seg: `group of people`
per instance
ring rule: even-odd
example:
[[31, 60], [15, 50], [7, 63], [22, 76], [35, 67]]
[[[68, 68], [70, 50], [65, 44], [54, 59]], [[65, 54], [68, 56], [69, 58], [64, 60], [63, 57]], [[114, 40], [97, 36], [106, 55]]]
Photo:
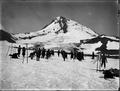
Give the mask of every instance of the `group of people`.
[[20, 57], [21, 51], [22, 49], [22, 55], [24, 59], [25, 56], [26, 48], [24, 47], [22, 48], [19, 44], [18, 51], [18, 57]]
[[39, 49], [41, 48], [37, 48], [32, 52], [31, 52], [29, 56], [32, 60], [35, 55], [36, 57], [36, 61], [39, 61], [41, 59], [39, 58], [44, 58], [48, 59], [49, 58], [53, 55], [54, 55], [54, 50], [49, 50], [51, 49], [46, 50], [45, 48]]
[[[54, 56], [55, 52], [55, 51], [51, 49], [47, 49], [43, 48], [42, 49], [40, 48], [36, 48], [33, 52], [31, 52], [29, 56], [32, 60], [33, 58], [36, 54], [36, 60], [38, 61], [41, 59], [39, 58], [44, 58], [48, 59], [52, 56]], [[58, 50], [57, 53], [58, 57], [61, 55], [64, 61], [68, 58], [68, 55], [70, 55], [70, 58], [73, 59], [78, 59], [80, 61], [84, 59], [84, 53], [83, 52], [79, 52], [75, 51], [77, 52], [70, 51], [72, 52], [68, 53], [64, 50], [62, 49], [63, 50]]]
[[71, 53], [71, 59], [78, 59], [79, 61], [84, 60], [84, 53], [79, 51], [73, 51], [75, 52], [71, 51], [70, 55]]
[[[106, 66], [107, 61], [108, 63], [106, 55], [104, 52], [98, 52], [98, 54], [96, 58], [95, 62], [97, 62], [97, 71], [101, 70], [101, 69], [103, 65], [105, 70]], [[94, 55], [95, 56], [93, 52], [92, 54], [92, 59], [94, 59]]]
[[[54, 50], [50, 49], [40, 48], [36, 48], [33, 52], [31, 52], [29, 56], [32, 60], [36, 55], [36, 61], [40, 61], [40, 58], [44, 58], [48, 59], [52, 56], [54, 56], [55, 52]], [[79, 51], [72, 51], [69, 53], [68, 54], [65, 50], [61, 49], [63, 50], [58, 50], [57, 53], [58, 57], [61, 55], [64, 61], [68, 58], [68, 55], [70, 55], [70, 58], [73, 59], [78, 59], [79, 61], [84, 60], [84, 53]], [[97, 58], [98, 59], [94, 62], [97, 62], [97, 70], [101, 70], [100, 69], [103, 65], [105, 69], [106, 68], [107, 58], [105, 53], [101, 52], [99, 52]], [[18, 57], [20, 57], [21, 51], [22, 49], [22, 53], [23, 59], [25, 57], [26, 53], [26, 48], [24, 47], [22, 48], [19, 44], [18, 51]], [[92, 59], [94, 59], [95, 55], [93, 51], [92, 55]]]
[[[39, 61], [41, 59], [39, 58], [44, 58], [48, 59], [52, 56], [54, 56], [55, 52], [55, 51], [51, 49], [39, 48], [35, 48], [33, 52], [31, 52], [29, 56], [32, 60], [36, 55], [36, 61]], [[73, 51], [69, 52], [71, 53], [67, 53], [65, 50], [61, 49], [63, 50], [58, 50], [57, 53], [58, 57], [61, 55], [64, 61], [68, 58], [68, 55], [70, 55], [70, 58], [73, 59], [78, 59], [79, 61], [84, 60], [84, 53], [83, 52]], [[21, 51], [22, 49], [22, 53], [23, 59], [25, 57], [26, 53], [26, 48], [24, 47], [22, 48], [19, 44], [18, 51], [18, 57], [20, 57]]]

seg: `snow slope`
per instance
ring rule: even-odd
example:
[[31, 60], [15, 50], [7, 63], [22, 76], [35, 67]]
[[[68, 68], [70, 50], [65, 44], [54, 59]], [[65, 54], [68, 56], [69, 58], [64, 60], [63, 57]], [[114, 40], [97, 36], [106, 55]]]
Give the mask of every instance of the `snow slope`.
[[[87, 27], [80, 24], [79, 23], [69, 19], [65, 18], [61, 16], [58, 16], [60, 17], [56, 17], [49, 25], [47, 25], [41, 30], [34, 32], [27, 33], [23, 33], [15, 34], [14, 36], [20, 40], [19, 42], [24, 42], [24, 40], [28, 40], [28, 41], [33, 43], [34, 42], [55, 42], [52, 40], [56, 40], [54, 39], [61, 37], [63, 38], [63, 41], [61, 42], [65, 43], [69, 43], [80, 42], [81, 39], [88, 39], [93, 38], [99, 35], [93, 31], [89, 28], [87, 28]], [[59, 43], [59, 40], [58, 41]]]
[[[77, 90], [100, 90], [117, 90], [119, 86], [119, 79], [117, 78], [113, 79], [109, 79], [105, 80], [103, 77], [103, 74], [100, 72], [96, 72], [96, 63], [93, 62], [97, 59], [94, 60], [89, 57], [85, 57], [85, 61], [84, 59], [81, 63], [77, 60], [71, 60], [68, 56], [68, 59], [64, 62], [61, 56], [61, 54], [59, 58], [56, 54], [48, 60], [44, 59], [40, 59], [40, 61], [35, 61], [35, 59], [31, 60], [29, 58], [29, 63], [26, 63], [26, 58], [24, 64], [22, 62], [22, 57], [19, 58], [21, 59], [10, 59], [8, 55], [6, 57], [6, 53], [8, 48], [8, 44], [2, 42], [2, 46], [0, 46], [1, 49], [0, 62], [1, 67], [0, 65], [1, 70], [0, 77], [0, 89], [19, 90], [17, 89], [22, 90], [24, 89], [29, 90], [45, 90], [49, 89], [50, 90], [57, 89]], [[111, 68], [119, 68], [119, 59], [110, 59], [109, 57], [107, 65], [107, 69]], [[15, 53], [15, 49], [13, 49], [13, 50]]]

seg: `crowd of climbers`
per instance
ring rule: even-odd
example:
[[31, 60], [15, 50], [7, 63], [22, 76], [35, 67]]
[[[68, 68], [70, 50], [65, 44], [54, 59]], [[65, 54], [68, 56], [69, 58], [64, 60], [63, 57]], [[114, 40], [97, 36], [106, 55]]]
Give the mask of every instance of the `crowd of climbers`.
[[[51, 49], [46, 49], [44, 48], [40, 49], [42, 48], [38, 48], [36, 49], [32, 52], [31, 52], [29, 56], [32, 60], [34, 56], [35, 57], [36, 55], [36, 60], [38, 61], [41, 59], [39, 58], [44, 58], [48, 59], [52, 56], [54, 56], [55, 52], [55, 51]], [[79, 52], [75, 51], [77, 52], [72, 52], [72, 51], [69, 53], [68, 53], [62, 49], [63, 50], [58, 50], [57, 53], [58, 57], [61, 55], [64, 61], [68, 58], [68, 55], [70, 55], [70, 58], [73, 59], [78, 59], [80, 62], [83, 58], [84, 60], [84, 53], [83, 52]]]
[[[34, 49], [34, 51], [30, 53], [29, 57], [32, 59], [36, 56], [36, 61], [40, 61], [40, 58], [44, 58], [48, 59], [52, 56], [54, 56], [55, 52], [54, 50], [50, 49], [41, 48], [38, 48]], [[84, 60], [84, 53], [83, 52], [73, 51], [69, 52], [71, 53], [67, 53], [65, 50], [61, 49], [63, 50], [58, 50], [57, 53], [58, 57], [61, 55], [64, 61], [68, 58], [68, 55], [70, 55], [70, 58], [73, 59], [78, 59], [79, 61]], [[23, 58], [25, 57], [26, 49], [25, 47], [21, 48], [19, 45], [18, 50], [18, 56], [19, 58], [22, 50], [22, 54]]]
[[[36, 61], [40, 61], [40, 58], [44, 58], [48, 59], [52, 56], [54, 56], [55, 52], [54, 50], [50, 49], [41, 48], [38, 48], [34, 49], [34, 51], [30, 53], [29, 57], [32, 59], [36, 56]], [[78, 59], [80, 61], [84, 60], [84, 53], [82, 52], [76, 51], [72, 51], [69, 53], [68, 54], [65, 50], [61, 49], [63, 50], [58, 50], [57, 53], [58, 57], [61, 55], [64, 61], [68, 58], [68, 55], [70, 55], [70, 58], [73, 59]], [[104, 68], [106, 68], [107, 58], [105, 53], [103, 52], [99, 52], [97, 58], [96, 63], [97, 61], [97, 70], [101, 70], [100, 69], [104, 64]], [[21, 48], [19, 45], [18, 50], [18, 57], [20, 57], [21, 51], [22, 49], [22, 53], [23, 59], [25, 57], [26, 49], [25, 47]], [[95, 57], [94, 51], [92, 54], [92, 59], [96, 58]]]

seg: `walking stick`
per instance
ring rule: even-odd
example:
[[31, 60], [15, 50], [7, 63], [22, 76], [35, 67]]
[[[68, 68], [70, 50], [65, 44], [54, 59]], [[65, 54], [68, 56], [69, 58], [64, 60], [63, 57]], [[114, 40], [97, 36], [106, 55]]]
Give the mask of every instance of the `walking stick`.
[[98, 54], [97, 61], [97, 66], [96, 71], [99, 71], [99, 67], [98, 63], [99, 59], [99, 55]]
[[26, 44], [27, 56], [27, 64], [28, 62], [28, 44]]
[[10, 47], [9, 45], [6, 55], [7, 57]]
[[100, 70], [98, 68], [98, 59], [97, 62], [97, 66], [96, 71]]
[[24, 63], [24, 56], [23, 58], [23, 62], [21, 63]]

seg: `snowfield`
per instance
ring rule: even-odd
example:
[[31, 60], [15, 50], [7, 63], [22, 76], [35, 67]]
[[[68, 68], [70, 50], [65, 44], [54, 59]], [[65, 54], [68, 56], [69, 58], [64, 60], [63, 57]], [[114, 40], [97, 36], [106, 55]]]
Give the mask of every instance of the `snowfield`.
[[[0, 78], [0, 89], [9, 89], [14, 90], [21, 89], [35, 89], [33, 90], [40, 89], [45, 89], [43, 90], [50, 89], [52, 90], [57, 89], [62, 89], [75, 90], [73, 89], [86, 90], [91, 89], [91, 90], [95, 89], [96, 90], [106, 90], [108, 89], [113, 90], [117, 90], [119, 87], [119, 78], [116, 77], [115, 79], [109, 79], [105, 80], [103, 77], [103, 76], [102, 72], [96, 72], [96, 63], [93, 62], [97, 59], [91, 59], [91, 57], [84, 57], [86, 58], [82, 61], [81, 62], [77, 60], [71, 60], [68, 55], [68, 59], [65, 61], [63, 61], [62, 56], [58, 57], [56, 53], [55, 52], [55, 56], [53, 56], [49, 59], [40, 59], [40, 61], [36, 61], [35, 57], [32, 61], [29, 57], [29, 62], [27, 63], [25, 57], [25, 61], [26, 62], [22, 63], [22, 56], [18, 59], [11, 59], [7, 54], [6, 56], [8, 49], [8, 44], [7, 46], [6, 42], [1, 42], [0, 45], [0, 54]], [[115, 68], [119, 69], [119, 59], [112, 59], [108, 58], [107, 69], [111, 68]], [[16, 50], [14, 48], [11, 52], [16, 52]], [[9, 52], [10, 53], [10, 49]]]

